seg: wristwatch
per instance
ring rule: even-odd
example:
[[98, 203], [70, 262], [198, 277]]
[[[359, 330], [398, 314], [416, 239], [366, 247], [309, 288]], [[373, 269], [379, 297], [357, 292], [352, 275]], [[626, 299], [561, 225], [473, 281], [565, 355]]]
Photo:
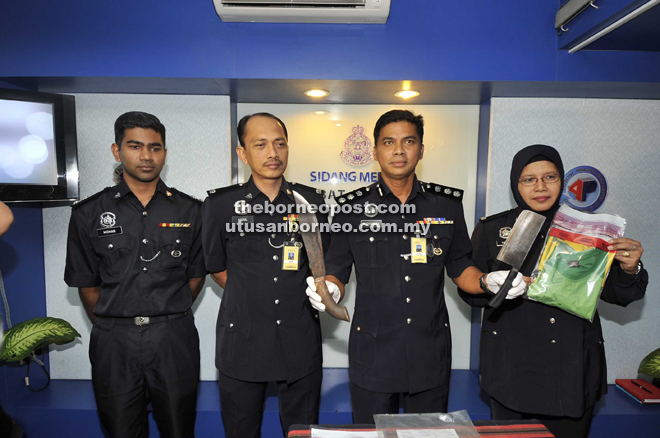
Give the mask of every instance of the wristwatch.
[[479, 283], [481, 288], [484, 292], [489, 294], [493, 294], [493, 293], [488, 287], [487, 283], [485, 282], [485, 278], [486, 278], [488, 274], [486, 273], [479, 278]]

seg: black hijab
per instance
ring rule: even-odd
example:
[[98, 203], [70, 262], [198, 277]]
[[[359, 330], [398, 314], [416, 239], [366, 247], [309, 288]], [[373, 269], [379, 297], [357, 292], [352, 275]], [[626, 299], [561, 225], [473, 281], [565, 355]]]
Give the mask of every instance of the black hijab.
[[[557, 167], [561, 180], [561, 187], [560, 194], [551, 208], [546, 211], [536, 213], [542, 214], [546, 219], [537, 239], [530, 250], [528, 255], [519, 271], [527, 276], [531, 275], [544, 245], [544, 238], [552, 222], [554, 215], [559, 208], [559, 202], [564, 186], [564, 170], [562, 161], [560, 155], [554, 148], [544, 145], [532, 145], [524, 148], [517, 153], [513, 159], [510, 177], [511, 189], [515, 200], [518, 205], [516, 212], [516, 216], [523, 210], [532, 210], [524, 201], [518, 189], [518, 182], [523, 169], [528, 164], [539, 161], [550, 161]], [[495, 269], [502, 269], [501, 266]]]
[[551, 162], [557, 167], [561, 180], [561, 185], [560, 194], [551, 208], [546, 211], [536, 213], [544, 215], [550, 221], [559, 207], [559, 203], [564, 187], [564, 169], [562, 160], [557, 150], [550, 146], [544, 145], [531, 145], [522, 149], [514, 156], [511, 169], [510, 178], [511, 189], [515, 200], [521, 210], [532, 210], [524, 201], [518, 189], [520, 176], [524, 167], [531, 163], [539, 161], [547, 161]]

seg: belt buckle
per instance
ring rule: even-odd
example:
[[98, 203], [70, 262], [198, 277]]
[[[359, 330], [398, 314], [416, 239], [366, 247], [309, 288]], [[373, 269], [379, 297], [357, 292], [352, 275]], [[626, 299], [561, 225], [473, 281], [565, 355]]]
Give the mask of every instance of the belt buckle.
[[143, 326], [144, 325], [149, 324], [151, 318], [147, 317], [138, 316], [134, 318], [135, 324], [135, 325], [139, 326]]

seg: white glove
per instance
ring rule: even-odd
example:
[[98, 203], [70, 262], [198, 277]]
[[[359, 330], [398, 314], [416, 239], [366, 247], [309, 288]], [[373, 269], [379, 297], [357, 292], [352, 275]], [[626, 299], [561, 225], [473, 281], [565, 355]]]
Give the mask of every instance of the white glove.
[[[316, 291], [316, 286], [313, 277], [309, 276], [306, 280], [308, 285], [306, 293], [312, 306], [317, 310], [321, 312], [325, 312], [325, 305], [321, 301], [321, 297]], [[341, 293], [339, 287], [334, 283], [326, 280], [325, 282], [328, 290], [335, 303], [338, 303], [341, 297]]]
[[[510, 271], [496, 271], [488, 274], [485, 280], [489, 290], [494, 293], [498, 292], [508, 276]], [[512, 282], [512, 286], [505, 299], [514, 299], [521, 296], [525, 292], [527, 285], [523, 278], [523, 274], [518, 273], [516, 277]]]

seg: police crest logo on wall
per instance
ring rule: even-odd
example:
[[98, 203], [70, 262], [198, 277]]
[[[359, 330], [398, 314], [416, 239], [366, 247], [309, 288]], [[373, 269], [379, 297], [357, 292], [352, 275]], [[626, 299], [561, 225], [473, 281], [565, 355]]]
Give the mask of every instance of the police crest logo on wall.
[[565, 186], [562, 196], [562, 201], [574, 208], [579, 210], [593, 212], [597, 210], [604, 203], [607, 193], [607, 183], [603, 174], [596, 168], [589, 166], [579, 166], [572, 169], [566, 173], [564, 182]]
[[341, 159], [347, 164], [358, 166], [363, 166], [373, 161], [373, 149], [372, 144], [369, 138], [363, 134], [364, 128], [358, 125], [352, 128], [353, 134], [347, 138], [344, 145], [344, 149], [340, 154]]

